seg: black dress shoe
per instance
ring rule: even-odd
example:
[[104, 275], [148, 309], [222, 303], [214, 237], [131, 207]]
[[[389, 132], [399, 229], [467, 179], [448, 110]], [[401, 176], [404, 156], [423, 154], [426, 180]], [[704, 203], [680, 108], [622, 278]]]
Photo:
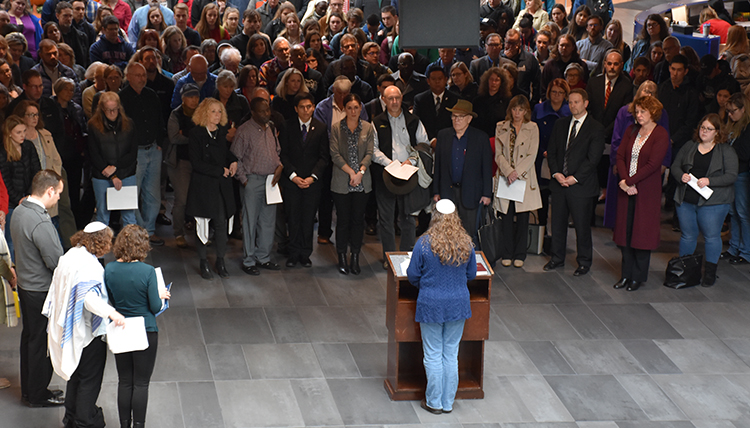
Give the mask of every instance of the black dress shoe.
[[205, 259], [201, 259], [200, 264], [200, 269], [201, 277], [204, 279], [209, 280], [213, 278], [213, 274], [211, 272], [208, 261]]
[[286, 262], [286, 267], [292, 268], [293, 267], [298, 263], [298, 261], [296, 257], [292, 256], [293, 257], [289, 257], [289, 258]]
[[629, 281], [628, 279], [623, 277], [616, 283], [615, 283], [613, 287], [616, 289], [620, 289], [624, 288], [628, 285]]
[[339, 253], [338, 256], [338, 269], [339, 273], [346, 275], [350, 274], [349, 273], [349, 269], [346, 256], [346, 253]]
[[255, 276], [260, 275], [260, 272], [257, 266], [253, 265], [251, 266], [247, 266], [243, 265], [242, 268], [243, 272], [247, 274]]
[[60, 396], [53, 396], [43, 401], [35, 403], [28, 403], [28, 407], [35, 408], [52, 407], [56, 407], [64, 405], [65, 401], [64, 397]]
[[56, 389], [54, 390], [49, 390], [49, 392], [52, 396], [57, 397], [62, 397], [64, 396], [64, 392], [61, 390]]
[[374, 236], [377, 235], [377, 226], [375, 225], [367, 225], [365, 229], [365, 234], [370, 236]]
[[360, 275], [361, 271], [359, 264], [359, 253], [352, 253], [350, 257], [350, 272], [355, 275]]
[[224, 278], [229, 277], [229, 274], [226, 268], [225, 263], [223, 258], [219, 258], [217, 257], [215, 265], [216, 270], [220, 277]]
[[634, 291], [639, 289], [642, 283], [634, 280], [630, 280], [627, 287], [627, 291]]
[[306, 257], [300, 260], [300, 261], [303, 267], [308, 268], [312, 267], [312, 263], [309, 257]]
[[425, 410], [433, 414], [438, 415], [442, 414], [443, 413], [442, 409], [434, 409], [427, 405], [426, 400], [427, 399], [422, 399], [420, 406]]
[[575, 270], [574, 275], [575, 276], [581, 276], [585, 275], [589, 272], [590, 268], [585, 266], [580, 266]]
[[720, 259], [723, 259], [728, 260], [734, 257], [729, 251], [725, 251], [720, 254]]
[[564, 262], [559, 262], [549, 261], [548, 263], [544, 265], [543, 270], [546, 271], [553, 270], [559, 267], [564, 267]]
[[257, 266], [264, 269], [271, 270], [279, 270], [281, 269], [280, 265], [277, 264], [273, 262], [269, 261], [270, 262], [260, 263], [256, 263], [256, 267]]
[[747, 260], [740, 256], [736, 256], [730, 259], [729, 258], [729, 263], [733, 265], [740, 265], [749, 263], [748, 260]]
[[156, 219], [156, 223], [162, 225], [172, 225], [172, 221], [163, 213], [159, 213]]

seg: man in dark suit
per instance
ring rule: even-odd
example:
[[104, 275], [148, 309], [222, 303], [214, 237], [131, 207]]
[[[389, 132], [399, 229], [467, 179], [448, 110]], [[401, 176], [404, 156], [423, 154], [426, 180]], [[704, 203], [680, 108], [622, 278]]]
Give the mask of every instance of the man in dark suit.
[[473, 111], [472, 103], [465, 100], [458, 100], [453, 108], [447, 110], [452, 113], [452, 128], [443, 129], [438, 133], [435, 154], [433, 185], [435, 201], [445, 198], [450, 199], [456, 206], [464, 227], [476, 243], [476, 212], [480, 204], [487, 206], [491, 203], [492, 191], [492, 154], [487, 134], [480, 130], [469, 126], [473, 118], [477, 116]]
[[415, 96], [413, 113], [420, 119], [426, 130], [430, 140], [437, 137], [439, 131], [451, 126], [451, 114], [446, 108], [454, 106], [460, 97], [456, 94], [446, 89], [447, 77], [443, 68], [438, 65], [433, 65], [427, 71], [427, 83], [431, 89]]
[[579, 265], [574, 274], [578, 276], [587, 274], [591, 265], [593, 252], [590, 221], [592, 213], [593, 198], [599, 193], [596, 170], [604, 148], [604, 127], [587, 112], [588, 95], [583, 89], [574, 89], [569, 96], [569, 105], [572, 116], [558, 119], [553, 128], [547, 151], [547, 157], [551, 173], [550, 188], [552, 199], [552, 216], [551, 221], [552, 231], [551, 259], [544, 267], [545, 271], [564, 266], [567, 240], [568, 216], [572, 217], [576, 232], [577, 242], [577, 261]]
[[293, 267], [299, 262], [305, 267], [312, 267], [310, 256], [313, 250], [313, 226], [321, 195], [320, 181], [330, 160], [328, 135], [326, 125], [314, 118], [314, 96], [308, 93], [297, 95], [294, 100], [297, 117], [289, 120], [280, 136], [281, 152], [280, 156], [284, 169], [281, 181], [284, 190], [285, 200], [284, 205], [287, 217], [289, 236], [289, 257], [286, 263], [286, 267]]
[[619, 51], [612, 49], [606, 53], [603, 62], [603, 73], [591, 78], [586, 88], [589, 99], [589, 110], [593, 118], [604, 126], [604, 135], [605, 153], [600, 160], [597, 170], [599, 186], [606, 189], [610, 162], [609, 155], [614, 123], [618, 113], [621, 107], [631, 102], [633, 98], [633, 86], [628, 76], [622, 72], [624, 64], [623, 56]]
[[385, 74], [378, 77], [377, 82], [377, 86], [378, 96], [372, 100], [365, 104], [365, 109], [371, 122], [376, 117], [385, 111], [385, 101], [383, 94], [385, 89], [390, 86], [395, 85], [395, 80], [391, 74]]
[[498, 33], [490, 33], [485, 40], [485, 49], [487, 53], [486, 55], [471, 61], [470, 66], [470, 71], [475, 82], [479, 83], [483, 74], [491, 67], [499, 67], [506, 62], [513, 62], [500, 56], [503, 50], [503, 39]]

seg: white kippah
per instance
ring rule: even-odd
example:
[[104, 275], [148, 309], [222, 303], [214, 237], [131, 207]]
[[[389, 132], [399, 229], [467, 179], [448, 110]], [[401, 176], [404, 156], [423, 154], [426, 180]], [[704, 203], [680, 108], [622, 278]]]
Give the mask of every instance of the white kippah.
[[95, 221], [90, 223], [82, 230], [86, 233], [94, 233], [102, 230], [108, 227], [104, 223], [97, 221]]
[[441, 213], [445, 215], [455, 212], [455, 208], [456, 208], [454, 204], [451, 200], [447, 199], [440, 199], [436, 204], [436, 209]]

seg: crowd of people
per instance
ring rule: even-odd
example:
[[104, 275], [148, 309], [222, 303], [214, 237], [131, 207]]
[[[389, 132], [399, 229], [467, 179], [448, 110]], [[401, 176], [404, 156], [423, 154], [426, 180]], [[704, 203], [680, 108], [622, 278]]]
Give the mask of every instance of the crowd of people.
[[[0, 154], [0, 209], [7, 218], [4, 237], [17, 270], [0, 268], [0, 273], [19, 288], [24, 316], [22, 376], [24, 400], [32, 406], [62, 405], [62, 393], [47, 390], [51, 369], [42, 371], [47, 343], [39, 315], [56, 267], [64, 265], [63, 251], [86, 248], [69, 262], [86, 263], [104, 254], [110, 224], [118, 232], [114, 250], [119, 262], [94, 273], [80, 299], [91, 289], [104, 304], [85, 301], [91, 316], [119, 322], [120, 314], [154, 314], [153, 272], [141, 263], [149, 246], [165, 245], [156, 224], [171, 226], [177, 248], [195, 247], [201, 277], [229, 276], [225, 255], [230, 238], [243, 240], [242, 271], [250, 275], [282, 268], [272, 257], [274, 245], [288, 268], [312, 266], [313, 245], [335, 245], [339, 273], [360, 275], [360, 254], [365, 234], [380, 236], [383, 268], [388, 268], [385, 252], [430, 247], [420, 236], [427, 234], [435, 202], [452, 200], [451, 213], [480, 250], [477, 229], [488, 209], [499, 213], [503, 233], [500, 266], [522, 268], [531, 213], [552, 237], [546, 271], [564, 266], [568, 229], [576, 230], [576, 276], [587, 275], [593, 260], [592, 228], [598, 203], [605, 203], [603, 224], [614, 231], [613, 240], [622, 252], [622, 276], [613, 287], [636, 291], [648, 278], [650, 252], [659, 247], [661, 212], [673, 211], [673, 230], [681, 232], [679, 255], [694, 254], [699, 234], [705, 237], [704, 287], [714, 285], [720, 258], [736, 265], [750, 263], [750, 45], [744, 28], [735, 24], [721, 1], [712, 0], [699, 17], [723, 42], [719, 56], [700, 56], [671, 35], [662, 15], [650, 15], [631, 44], [623, 38], [623, 24], [613, 17], [613, 1], [576, 0], [571, 10], [550, 0], [487, 0], [481, 4], [478, 45], [468, 48], [412, 49], [400, 43], [398, 1], [355, 0], [228, 1], [47, 0], [38, 19], [27, 0], [9, 0], [0, 12], [0, 115], [3, 121]], [[117, 358], [122, 426], [143, 426], [148, 381], [156, 348], [136, 356]], [[139, 208], [109, 211], [107, 194], [135, 185]], [[100, 331], [95, 327], [74, 347], [91, 360], [101, 355]], [[35, 222], [45, 223], [42, 255], [26, 231]], [[141, 301], [123, 291], [130, 285], [116, 279], [126, 270], [142, 289]], [[518, 187], [520, 180], [523, 198], [496, 197], [498, 188]], [[407, 179], [398, 179], [388, 169], [410, 166], [415, 172]], [[720, 233], [728, 220], [731, 233], [729, 249], [723, 251]], [[427, 405], [449, 411], [452, 401], [432, 398]], [[86, 405], [67, 408], [66, 418], [80, 418]], [[280, 186], [283, 204], [267, 200], [274, 186]], [[147, 323], [149, 344], [156, 345], [156, 327]], [[173, 191], [172, 211], [167, 213], [166, 192]], [[94, 376], [95, 364], [79, 375]], [[75, 398], [75, 382], [67, 392]]]

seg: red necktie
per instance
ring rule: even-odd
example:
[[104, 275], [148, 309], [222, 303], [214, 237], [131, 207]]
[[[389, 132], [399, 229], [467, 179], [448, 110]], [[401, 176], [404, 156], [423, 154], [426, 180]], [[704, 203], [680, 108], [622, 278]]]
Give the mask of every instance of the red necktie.
[[604, 107], [606, 108], [608, 101], [612, 91], [612, 85], [610, 80], [607, 84], [607, 87], [605, 93]]

